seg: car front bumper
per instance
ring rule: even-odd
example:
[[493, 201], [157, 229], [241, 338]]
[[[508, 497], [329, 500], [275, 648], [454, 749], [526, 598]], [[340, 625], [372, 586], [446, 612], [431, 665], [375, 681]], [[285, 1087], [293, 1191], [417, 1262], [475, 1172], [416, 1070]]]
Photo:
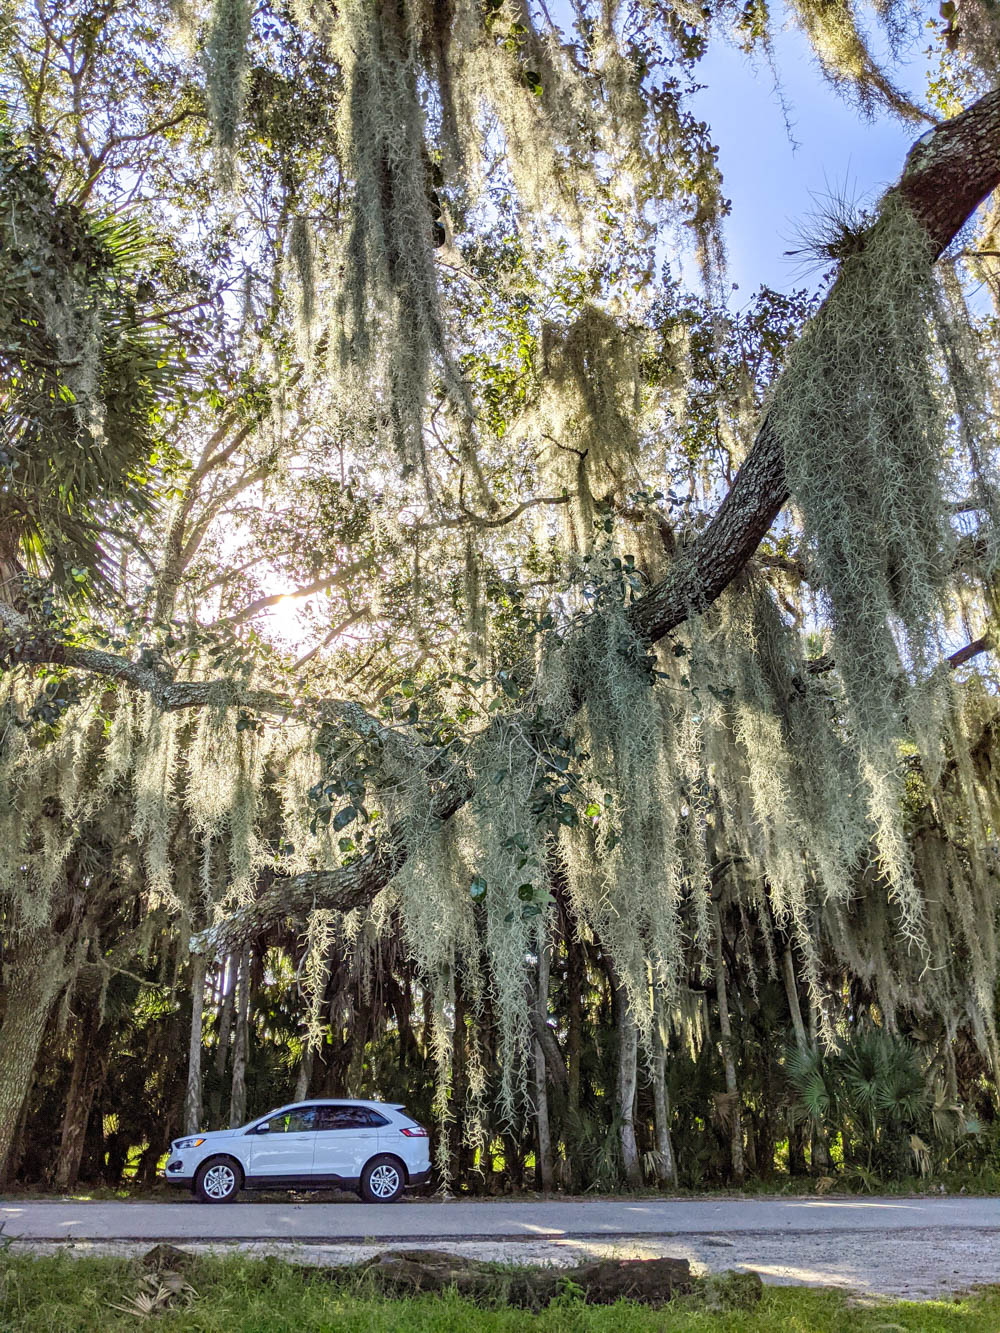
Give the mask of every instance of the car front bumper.
[[194, 1167], [187, 1165], [182, 1158], [172, 1158], [167, 1162], [161, 1177], [169, 1184], [180, 1185], [191, 1187], [194, 1177]]

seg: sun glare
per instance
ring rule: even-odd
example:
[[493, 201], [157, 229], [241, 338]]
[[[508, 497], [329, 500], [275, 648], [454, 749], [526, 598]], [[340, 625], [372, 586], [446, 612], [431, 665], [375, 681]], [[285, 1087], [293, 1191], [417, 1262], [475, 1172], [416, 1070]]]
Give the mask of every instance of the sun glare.
[[299, 649], [307, 646], [311, 638], [311, 633], [307, 615], [309, 604], [308, 599], [285, 595], [267, 611], [261, 627], [264, 634], [282, 646], [294, 649]]

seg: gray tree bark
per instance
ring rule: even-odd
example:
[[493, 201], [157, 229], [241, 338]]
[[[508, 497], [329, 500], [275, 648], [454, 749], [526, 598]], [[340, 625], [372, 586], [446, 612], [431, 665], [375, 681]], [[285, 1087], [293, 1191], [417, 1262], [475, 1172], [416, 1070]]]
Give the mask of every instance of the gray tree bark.
[[[536, 1035], [534, 1042], [535, 1098], [535, 1113], [537, 1132], [538, 1167], [537, 1174], [539, 1187], [547, 1194], [553, 1190], [553, 1163], [548, 1101], [546, 1061], [541, 1042]], [[538, 932], [538, 956], [535, 1007], [540, 1023], [547, 1028], [549, 977], [548, 929], [540, 928]]]
[[629, 1186], [638, 1187], [642, 1185], [642, 1173], [635, 1132], [634, 1109], [638, 1080], [638, 1028], [628, 1008], [628, 1001], [623, 987], [616, 984], [615, 998], [618, 1057], [616, 1108], [624, 1174]]
[[219, 1009], [217, 1040], [214, 1058], [215, 1090], [210, 1097], [209, 1114], [210, 1127], [215, 1128], [221, 1124], [222, 1088], [231, 1040], [237, 978], [238, 959], [230, 954], [223, 961], [220, 980], [221, 1002]]
[[294, 1097], [295, 1102], [303, 1101], [307, 1098], [311, 1080], [314, 1058], [313, 1046], [307, 1044], [299, 1064]]
[[809, 1045], [798, 996], [797, 985], [791, 948], [787, 947], [783, 953], [782, 968], [784, 985], [797, 1046], [804, 1052], [809, 1049]]
[[250, 993], [250, 949], [244, 949], [241, 955], [238, 978], [238, 998], [229, 1117], [230, 1127], [238, 1127], [244, 1123], [246, 1116], [246, 1068], [249, 1035], [248, 1028]]
[[731, 1158], [734, 1181], [739, 1184], [743, 1182], [745, 1175], [743, 1132], [738, 1083], [736, 1076], [722, 939], [722, 919], [718, 903], [713, 900], [713, 951], [716, 989], [720, 1024], [720, 1044], [724, 1067], [727, 1098], [729, 1104], [731, 1153]]
[[677, 1169], [670, 1130], [670, 1109], [666, 1075], [668, 1048], [665, 1017], [660, 1012], [654, 1023], [653, 1093], [654, 1107], [654, 1125], [657, 1147], [657, 1162], [656, 1169], [657, 1179], [662, 1183], [677, 1187]]
[[[785, 949], [782, 960], [782, 973], [797, 1046], [802, 1051], [815, 1049], [815, 1032], [807, 1033], [800, 1006], [792, 951], [790, 946]], [[825, 1128], [814, 1123], [811, 1128], [811, 1141], [810, 1152], [812, 1168], [816, 1171], [828, 1171], [830, 1166], [829, 1149]], [[811, 1023], [811, 1029], [816, 1025]]]
[[192, 1005], [188, 1058], [188, 1071], [184, 1117], [184, 1133], [190, 1135], [196, 1133], [201, 1126], [203, 1116], [202, 1093], [203, 1013], [207, 961], [204, 955], [192, 955], [190, 980]]

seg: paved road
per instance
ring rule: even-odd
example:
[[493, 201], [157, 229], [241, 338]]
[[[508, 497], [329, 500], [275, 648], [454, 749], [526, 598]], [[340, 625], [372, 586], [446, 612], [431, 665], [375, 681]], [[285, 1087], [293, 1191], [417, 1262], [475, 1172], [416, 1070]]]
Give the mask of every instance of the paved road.
[[871, 1245], [878, 1246], [877, 1236], [930, 1229], [937, 1233], [980, 1233], [983, 1243], [1000, 1257], [1000, 1199], [959, 1197], [940, 1199], [870, 1198], [828, 1198], [724, 1200], [409, 1202], [393, 1205], [365, 1205], [358, 1202], [253, 1203], [252, 1198], [228, 1205], [200, 1205], [195, 1202], [0, 1202], [3, 1236], [26, 1240], [235, 1241], [290, 1240], [315, 1243], [382, 1241], [428, 1242], [486, 1240], [545, 1241], [572, 1238], [799, 1235], [822, 1233], [873, 1233]]

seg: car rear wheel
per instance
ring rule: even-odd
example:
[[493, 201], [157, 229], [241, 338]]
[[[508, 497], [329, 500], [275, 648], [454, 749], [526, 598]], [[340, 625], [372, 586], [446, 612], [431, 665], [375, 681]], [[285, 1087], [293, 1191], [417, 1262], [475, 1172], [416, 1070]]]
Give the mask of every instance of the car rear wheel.
[[405, 1171], [398, 1159], [388, 1156], [381, 1156], [373, 1159], [367, 1164], [362, 1173], [360, 1184], [361, 1197], [369, 1203], [390, 1203], [399, 1199], [405, 1187]]
[[240, 1191], [242, 1184], [242, 1177], [240, 1169], [234, 1161], [223, 1159], [213, 1159], [202, 1165], [197, 1172], [195, 1183], [195, 1192], [201, 1201], [207, 1203], [220, 1203], [231, 1202]]

